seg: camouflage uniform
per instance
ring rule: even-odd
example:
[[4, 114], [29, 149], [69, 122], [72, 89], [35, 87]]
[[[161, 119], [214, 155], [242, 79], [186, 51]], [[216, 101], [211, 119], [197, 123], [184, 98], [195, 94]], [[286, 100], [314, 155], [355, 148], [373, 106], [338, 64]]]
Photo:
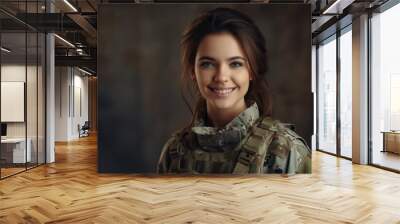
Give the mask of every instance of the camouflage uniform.
[[280, 173], [284, 174], [307, 173], [311, 173], [311, 151], [303, 139], [298, 136], [295, 132], [285, 127], [279, 122], [268, 117], [260, 117], [257, 105], [254, 103], [230, 122], [222, 129], [211, 127], [207, 127], [203, 118], [197, 118], [191, 130], [183, 130], [176, 133], [167, 141], [162, 150], [157, 169], [158, 173], [187, 173], [191, 174], [204, 173], [231, 173], [235, 174], [258, 173]]

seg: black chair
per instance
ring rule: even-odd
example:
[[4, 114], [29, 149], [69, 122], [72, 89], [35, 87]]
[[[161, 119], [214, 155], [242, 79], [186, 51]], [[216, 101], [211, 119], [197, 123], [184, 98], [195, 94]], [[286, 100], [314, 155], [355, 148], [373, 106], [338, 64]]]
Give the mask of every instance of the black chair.
[[78, 125], [79, 137], [79, 138], [83, 137], [87, 137], [89, 135], [89, 131], [90, 127], [89, 121], [85, 121], [84, 125], [80, 127], [80, 125]]

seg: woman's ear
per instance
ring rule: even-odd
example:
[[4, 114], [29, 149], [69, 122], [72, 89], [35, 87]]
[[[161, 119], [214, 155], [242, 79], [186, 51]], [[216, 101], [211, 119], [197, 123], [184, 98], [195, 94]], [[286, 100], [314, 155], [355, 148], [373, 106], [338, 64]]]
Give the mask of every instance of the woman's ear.
[[191, 79], [194, 81], [196, 81], [196, 78], [194, 73], [191, 74]]

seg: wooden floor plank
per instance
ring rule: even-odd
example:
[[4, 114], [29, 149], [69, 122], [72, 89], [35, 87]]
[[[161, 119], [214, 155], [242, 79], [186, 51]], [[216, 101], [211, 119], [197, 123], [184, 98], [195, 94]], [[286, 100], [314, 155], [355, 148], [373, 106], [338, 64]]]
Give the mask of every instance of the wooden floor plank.
[[121, 174], [98, 174], [96, 166], [97, 157], [96, 138], [92, 136], [75, 141], [56, 145], [56, 163], [42, 166], [0, 181], [0, 223], [400, 223], [400, 175], [373, 167], [353, 164], [347, 160], [341, 159], [319, 152], [313, 152], [313, 173], [309, 175], [297, 175], [289, 177], [283, 177], [279, 175], [249, 176], [208, 176], [188, 177], [166, 176], [162, 177]]

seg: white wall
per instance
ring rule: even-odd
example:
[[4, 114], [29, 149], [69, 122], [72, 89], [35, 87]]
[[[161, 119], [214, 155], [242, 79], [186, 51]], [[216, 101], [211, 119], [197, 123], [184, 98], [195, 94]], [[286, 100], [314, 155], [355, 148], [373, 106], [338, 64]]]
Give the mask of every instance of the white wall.
[[[37, 103], [36, 94], [36, 66], [28, 66], [17, 64], [7, 64], [1, 66], [1, 81], [8, 82], [16, 81], [21, 82], [26, 82], [25, 77], [27, 75], [29, 88], [27, 88], [27, 109], [28, 131], [28, 138], [31, 133], [35, 133], [36, 137], [36, 126], [37, 114], [32, 112], [34, 111], [36, 112]], [[7, 122], [7, 137], [25, 137], [25, 122]], [[2, 108], [0, 109], [4, 110], [7, 108]], [[41, 69], [38, 71], [41, 72]]]
[[55, 120], [56, 125], [55, 138], [56, 141], [67, 141], [79, 138], [78, 128], [78, 124], [83, 125], [88, 119], [88, 78], [81, 72], [75, 68], [69, 67], [56, 67], [55, 102]]
[[68, 109], [69, 107], [69, 98], [68, 94], [70, 81], [69, 68], [65, 67], [56, 67], [55, 70], [55, 141], [68, 141], [69, 123], [68, 124], [69, 113]]
[[[2, 65], [1, 68], [1, 81], [17, 81], [26, 82], [25, 78], [26, 72], [25, 64], [23, 65], [14, 64], [12, 65]], [[14, 122], [10, 123], [7, 123], [7, 137], [25, 137], [25, 123], [23, 122]], [[32, 67], [28, 67], [28, 71], [32, 70]], [[1, 108], [2, 111], [6, 108]], [[32, 72], [28, 72], [29, 75]]]

